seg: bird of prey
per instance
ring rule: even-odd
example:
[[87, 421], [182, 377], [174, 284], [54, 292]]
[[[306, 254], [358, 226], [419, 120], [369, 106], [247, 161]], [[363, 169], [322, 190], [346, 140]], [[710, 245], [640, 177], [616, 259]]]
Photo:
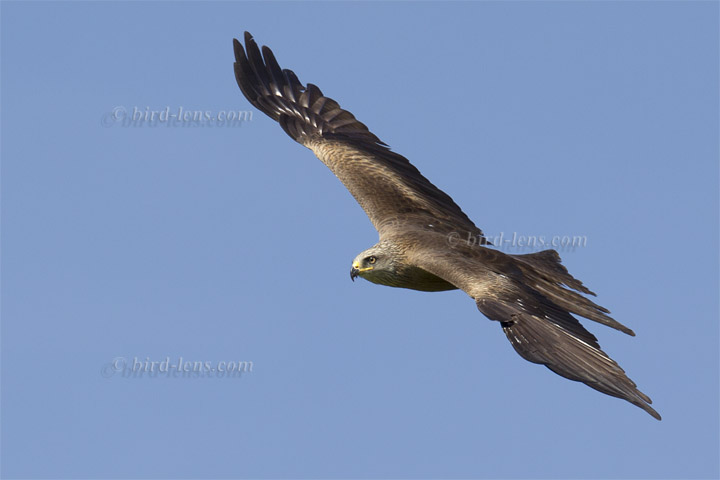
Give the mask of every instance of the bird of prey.
[[[497, 322], [518, 354], [528, 361], [539, 364], [568, 379], [581, 382], [605, 394], [623, 399], [643, 409], [659, 421], [661, 416], [650, 406], [651, 400], [600, 347], [595, 336], [583, 327], [573, 314], [608, 326], [633, 336], [633, 331], [608, 316], [609, 311], [580, 294], [596, 295], [568, 273], [555, 250], [519, 255], [506, 254], [490, 247], [482, 232], [449, 196], [430, 182], [405, 158], [392, 150], [349, 112], [311, 83], [303, 85], [293, 71], [280, 67], [272, 51], [265, 45], [260, 49], [251, 34], [244, 32], [245, 48], [235, 38], [234, 47], [236, 80], [243, 94], [252, 105], [276, 121], [291, 138], [308, 148], [336, 175], [362, 207], [379, 233], [379, 242], [353, 259], [350, 276], [353, 280], [358, 276], [376, 284], [431, 292], [458, 289], [467, 293], [486, 317]], [[481, 239], [471, 242], [460, 240], [466, 238]]]

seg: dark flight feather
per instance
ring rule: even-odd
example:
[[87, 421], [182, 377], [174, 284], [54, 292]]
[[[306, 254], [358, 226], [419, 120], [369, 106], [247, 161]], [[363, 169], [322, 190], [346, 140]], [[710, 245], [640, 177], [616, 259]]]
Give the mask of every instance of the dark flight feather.
[[584, 342], [580, 336], [561, 327], [555, 322], [547, 322], [544, 318], [528, 314], [521, 305], [494, 300], [480, 299], [478, 303], [478, 309], [491, 319], [497, 320], [510, 318], [512, 320], [501, 320], [502, 328], [515, 350], [527, 361], [544, 365], [554, 372], [568, 379], [581, 382], [603, 393], [626, 400], [643, 409], [660, 421], [660, 415], [650, 406], [651, 398], [639, 391], [635, 383], [627, 377], [623, 369], [600, 349], [596, 342]]

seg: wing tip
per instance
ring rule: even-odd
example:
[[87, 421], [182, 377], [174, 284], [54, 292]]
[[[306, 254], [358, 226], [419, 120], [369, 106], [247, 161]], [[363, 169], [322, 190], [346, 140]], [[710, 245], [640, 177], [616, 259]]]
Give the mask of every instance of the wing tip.
[[640, 404], [642, 405], [637, 405], [644, 410], [654, 418], [659, 421], [662, 421], [662, 418], [660, 414], [653, 408], [648, 404]]
[[245, 57], [245, 53], [242, 44], [235, 38], [233, 38], [233, 47], [235, 58], [235, 62], [237, 63], [241, 61], [241, 59]]

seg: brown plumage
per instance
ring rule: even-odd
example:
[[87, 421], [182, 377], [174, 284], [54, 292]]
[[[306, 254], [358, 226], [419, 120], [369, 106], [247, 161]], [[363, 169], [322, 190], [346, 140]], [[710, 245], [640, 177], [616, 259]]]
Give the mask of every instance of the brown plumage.
[[[567, 272], [555, 250], [523, 255], [511, 255], [489, 248], [482, 232], [449, 196], [433, 185], [405, 158], [394, 152], [351, 114], [311, 84], [303, 85], [292, 71], [280, 68], [271, 50], [264, 46], [260, 50], [250, 34], [245, 32], [245, 48], [234, 39], [236, 80], [245, 97], [257, 108], [278, 122], [290, 137], [313, 151], [343, 183], [365, 211], [379, 233], [379, 243], [355, 257], [350, 278], [359, 276], [378, 284], [425, 291], [461, 289], [474, 299], [479, 310], [490, 319], [498, 321], [517, 353], [530, 362], [542, 364], [558, 374], [637, 405], [659, 420], [660, 416], [650, 405], [651, 399], [641, 392], [620, 367], [601, 350], [596, 338], [580, 324], [573, 314], [595, 321], [632, 335], [633, 331], [608, 316], [609, 311], [580, 294], [595, 295]], [[471, 243], [458, 239], [481, 239]]]

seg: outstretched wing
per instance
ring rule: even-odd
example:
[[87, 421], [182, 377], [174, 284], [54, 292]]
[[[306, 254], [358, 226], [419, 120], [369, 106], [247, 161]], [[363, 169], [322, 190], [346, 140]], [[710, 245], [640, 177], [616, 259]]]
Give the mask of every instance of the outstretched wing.
[[551, 250], [527, 255], [509, 255], [483, 247], [459, 244], [450, 247], [435, 235], [423, 232], [414, 234], [413, 244], [427, 246], [415, 250], [410, 259], [413, 264], [457, 286], [474, 298], [479, 310], [491, 320], [499, 321], [505, 334], [518, 354], [528, 361], [544, 365], [554, 372], [566, 378], [583, 383], [603, 393], [623, 399], [643, 409], [659, 421], [661, 416], [651, 407], [651, 399], [641, 392], [620, 366], [601, 349], [595, 336], [583, 327], [571, 313], [593, 320], [632, 335], [632, 331], [607, 315], [608, 311], [572, 290], [592, 294], [562, 266], [557, 252]]
[[262, 53], [250, 34], [245, 32], [245, 48], [234, 39], [236, 80], [245, 97], [257, 108], [278, 122], [288, 135], [314, 152], [342, 182], [363, 208], [382, 237], [383, 231], [398, 223], [420, 226], [446, 232], [455, 231], [484, 240], [482, 233], [448, 195], [433, 185], [405, 158], [392, 151], [349, 112], [340, 108], [337, 102], [323, 95], [319, 88], [312, 84], [303, 85], [292, 71], [280, 68], [271, 50], [263, 45]]

